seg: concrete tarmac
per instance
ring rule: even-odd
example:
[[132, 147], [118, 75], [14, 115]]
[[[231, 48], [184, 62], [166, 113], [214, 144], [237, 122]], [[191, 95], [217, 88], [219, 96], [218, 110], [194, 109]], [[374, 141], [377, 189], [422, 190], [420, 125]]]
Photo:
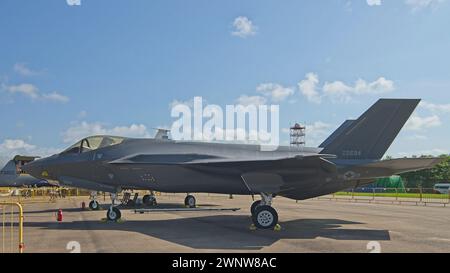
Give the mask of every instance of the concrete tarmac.
[[[155, 212], [143, 214], [135, 214], [133, 208], [121, 208], [123, 223], [101, 221], [106, 215], [109, 200], [98, 199], [105, 209], [100, 211], [81, 210], [81, 202], [90, 200], [81, 197], [60, 199], [55, 203], [36, 203], [28, 202], [24, 203], [25, 215], [24, 233], [25, 239], [25, 252], [70, 252], [71, 245], [79, 243], [81, 252], [253, 252], [353, 252], [369, 253], [373, 246], [383, 252], [450, 252], [450, 208], [341, 202], [316, 199], [298, 202], [280, 197], [275, 198], [273, 206], [278, 210], [282, 231], [262, 230], [250, 231], [251, 220], [249, 208], [253, 200], [248, 196], [235, 196], [233, 200], [225, 196], [209, 196], [205, 194], [195, 194], [199, 207], [218, 208], [243, 208], [238, 211]], [[158, 208], [176, 208], [183, 207], [184, 194], [158, 196]], [[63, 211], [63, 222], [57, 222], [55, 213], [60, 207]]]

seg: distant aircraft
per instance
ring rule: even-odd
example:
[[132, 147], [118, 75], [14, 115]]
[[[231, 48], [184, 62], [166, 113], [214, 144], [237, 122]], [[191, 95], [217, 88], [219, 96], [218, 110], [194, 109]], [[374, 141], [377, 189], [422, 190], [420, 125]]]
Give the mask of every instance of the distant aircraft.
[[[109, 136], [92, 136], [82, 140], [61, 153], [44, 159], [37, 160], [24, 166], [25, 171], [38, 178], [56, 180], [65, 185], [112, 193], [112, 204], [106, 213], [109, 220], [118, 220], [121, 216], [120, 210], [114, 206], [115, 194], [125, 189], [148, 189], [162, 192], [183, 193], [194, 193], [198, 192], [211, 193], [253, 195], [259, 194], [262, 198], [251, 205], [252, 220], [256, 227], [262, 229], [273, 229], [278, 222], [278, 214], [272, 206], [273, 197], [281, 196], [296, 200], [304, 200], [371, 183], [376, 179], [414, 170], [430, 168], [441, 162], [440, 158], [424, 158], [381, 160], [383, 156], [420, 101], [416, 99], [380, 99], [357, 120], [347, 121], [318, 148], [309, 148], [279, 147], [275, 152], [262, 152], [259, 145], [252, 145], [174, 141], [161, 137], [153, 139], [137, 139]], [[193, 207], [196, 202], [194, 196], [188, 195], [185, 200], [186, 205]], [[98, 204], [94, 197], [90, 204], [90, 208], [97, 208]], [[147, 204], [152, 196], [146, 195], [143, 200]]]
[[26, 164], [35, 160], [38, 157], [19, 156], [15, 156], [14, 159], [10, 160], [4, 167], [0, 172], [0, 187], [36, 187], [55, 186], [44, 179], [38, 178], [28, 175], [23, 172], [21, 168]]

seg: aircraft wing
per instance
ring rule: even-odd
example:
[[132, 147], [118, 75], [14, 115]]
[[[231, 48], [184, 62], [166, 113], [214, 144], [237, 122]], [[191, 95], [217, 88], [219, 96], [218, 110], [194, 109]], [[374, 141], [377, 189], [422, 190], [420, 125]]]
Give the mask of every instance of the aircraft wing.
[[232, 158], [214, 157], [190, 154], [191, 155], [184, 154], [182, 155], [139, 155], [113, 161], [109, 164], [145, 164], [168, 165], [176, 165], [206, 174], [219, 175], [227, 174], [236, 177], [240, 177], [249, 190], [249, 192], [257, 193], [262, 192], [270, 192], [277, 193], [287, 186], [286, 182], [289, 182], [292, 178], [317, 176], [319, 173], [333, 175], [337, 173], [337, 169], [335, 164], [325, 158], [335, 158], [335, 155], [308, 154], [306, 155], [296, 155], [289, 157], [267, 157], [239, 158]]
[[316, 154], [294, 155], [288, 157], [272, 156], [237, 157], [233, 158], [196, 154], [139, 154], [122, 158], [109, 162], [111, 164], [141, 164], [164, 165], [175, 165], [218, 164], [233, 164], [257, 162], [267, 162], [289, 160], [289, 159], [298, 160], [320, 158], [329, 159], [337, 157], [335, 155], [321, 154]]

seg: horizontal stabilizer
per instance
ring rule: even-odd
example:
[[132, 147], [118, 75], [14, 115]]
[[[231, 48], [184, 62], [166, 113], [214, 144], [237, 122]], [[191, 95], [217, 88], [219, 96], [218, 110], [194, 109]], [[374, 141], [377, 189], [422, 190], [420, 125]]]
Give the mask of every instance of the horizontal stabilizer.
[[445, 158], [406, 158], [402, 159], [397, 159], [387, 160], [366, 164], [359, 167], [370, 168], [377, 168], [391, 170], [393, 174], [398, 174], [407, 172], [433, 168], [435, 166], [439, 164], [445, 160]]

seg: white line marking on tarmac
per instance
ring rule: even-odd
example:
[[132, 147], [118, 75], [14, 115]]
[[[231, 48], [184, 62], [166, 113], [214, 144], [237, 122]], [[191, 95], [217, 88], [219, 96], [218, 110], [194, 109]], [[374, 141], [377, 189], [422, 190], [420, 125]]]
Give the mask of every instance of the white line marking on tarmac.
[[431, 238], [427, 238], [430, 240], [434, 240], [441, 241], [450, 242], [450, 239], [445, 238], [433, 237]]

